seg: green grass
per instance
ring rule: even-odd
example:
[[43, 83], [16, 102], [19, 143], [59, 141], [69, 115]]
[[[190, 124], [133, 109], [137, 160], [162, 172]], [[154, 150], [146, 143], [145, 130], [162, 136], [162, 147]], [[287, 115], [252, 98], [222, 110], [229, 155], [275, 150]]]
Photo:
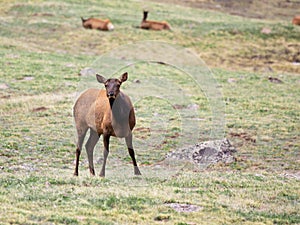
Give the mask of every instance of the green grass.
[[[300, 92], [299, 85], [299, 27], [290, 26], [290, 19], [281, 17], [276, 20], [247, 18], [214, 11], [152, 2], [124, 1], [50, 1], [1, 1], [0, 6], [0, 211], [1, 224], [206, 224], [300, 224], [299, 145]], [[136, 110], [137, 124], [134, 133], [134, 143], [138, 162], [143, 176], [138, 178], [133, 175], [133, 169], [123, 140], [112, 138], [106, 178], [89, 177], [87, 158], [84, 150], [81, 159], [79, 177], [73, 177], [76, 135], [72, 115], [72, 107], [79, 92], [91, 83], [78, 75], [84, 67], [98, 66], [100, 55], [145, 40], [155, 40], [187, 48], [196, 55], [202, 58], [211, 69], [217, 83], [208, 83], [205, 71], [201, 83], [178, 68], [157, 63], [139, 62], [121, 69], [116, 62], [109, 61], [107, 71], [129, 72], [129, 80], [122, 85], [123, 90], [131, 96]], [[161, 161], [167, 153], [181, 147], [211, 138], [213, 131], [224, 125], [214, 123], [214, 113], [224, 113], [225, 125], [225, 135], [237, 149], [237, 161], [229, 165], [220, 164], [202, 171], [182, 163], [167, 165]], [[82, 29], [80, 16], [109, 17], [117, 28], [112, 32], [102, 32]], [[140, 23], [144, 7], [151, 9], [149, 17], [154, 20], [168, 20], [172, 27], [172, 31], [154, 32], [133, 28]], [[213, 109], [222, 112], [212, 112], [211, 104], [214, 100], [208, 92], [210, 85], [215, 85], [221, 89], [223, 104]], [[185, 203], [200, 206], [200, 211], [189, 213], [180, 213], [169, 207], [166, 203]], [[182, 55], [165, 53], [188, 65], [192, 64]], [[102, 156], [102, 140], [95, 148], [95, 161]], [[279, 78], [283, 83], [273, 83], [268, 80], [269, 76]], [[265, 26], [273, 31], [266, 35], [260, 31]], [[100, 165], [96, 163], [96, 174], [100, 173]], [[95, 80], [91, 85], [98, 85]], [[127, 55], [130, 59], [130, 48]]]

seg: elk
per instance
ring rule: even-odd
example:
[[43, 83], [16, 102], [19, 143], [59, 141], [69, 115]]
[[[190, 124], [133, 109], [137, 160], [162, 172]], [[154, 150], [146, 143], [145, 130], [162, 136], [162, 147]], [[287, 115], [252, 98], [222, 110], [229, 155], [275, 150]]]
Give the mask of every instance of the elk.
[[144, 11], [143, 14], [143, 19], [141, 23], [140, 28], [144, 29], [155, 30], [161, 30], [166, 29], [164, 30], [169, 30], [171, 29], [169, 24], [165, 21], [159, 22], [161, 21], [153, 21], [147, 20], [148, 15], [148, 11]]
[[292, 21], [293, 24], [296, 25], [300, 25], [300, 15], [296, 16], [295, 16]]
[[87, 29], [94, 29], [106, 31], [111, 31], [115, 28], [114, 27], [110, 20], [108, 19], [103, 20], [101, 19], [92, 18], [84, 19], [82, 16], [81, 18], [83, 27]]
[[105, 168], [107, 159], [109, 152], [109, 145], [110, 137], [113, 136], [125, 139], [129, 154], [132, 160], [134, 168], [134, 175], [141, 175], [139, 168], [138, 168], [132, 143], [132, 131], [135, 125], [135, 114], [133, 106], [129, 97], [124, 93], [120, 89], [121, 84], [127, 80], [128, 74], [126, 71], [119, 79], [114, 78], [106, 79], [102, 76], [96, 73], [97, 82], [104, 84], [105, 89], [88, 89], [79, 96], [74, 106], [73, 111], [78, 138], [76, 152], [76, 163], [74, 175], [78, 176], [79, 159], [84, 139], [88, 130], [90, 130], [90, 134], [85, 146], [88, 157], [90, 174], [95, 176], [95, 172], [93, 162], [93, 154], [94, 148], [101, 135], [103, 135], [103, 142], [104, 146], [103, 155], [104, 157], [102, 167], [100, 174], [101, 177], [105, 177]]

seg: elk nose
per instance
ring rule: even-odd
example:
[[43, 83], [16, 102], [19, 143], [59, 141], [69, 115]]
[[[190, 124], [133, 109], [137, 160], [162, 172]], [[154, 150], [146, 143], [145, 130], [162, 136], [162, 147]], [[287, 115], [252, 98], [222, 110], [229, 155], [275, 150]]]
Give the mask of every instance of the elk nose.
[[108, 97], [114, 97], [114, 91], [113, 93], [112, 91], [108, 93]]

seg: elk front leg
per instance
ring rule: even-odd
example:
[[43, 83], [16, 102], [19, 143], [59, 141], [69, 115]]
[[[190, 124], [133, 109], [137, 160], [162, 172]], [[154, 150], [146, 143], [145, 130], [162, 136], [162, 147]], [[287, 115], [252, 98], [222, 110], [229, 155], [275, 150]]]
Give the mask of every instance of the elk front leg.
[[125, 138], [127, 147], [128, 149], [129, 154], [132, 160], [134, 167], [134, 174], [137, 175], [141, 175], [141, 173], [137, 165], [136, 158], [135, 160], [135, 155], [132, 143], [132, 133], [129, 134], [131, 135], [129, 135]]
[[103, 162], [102, 169], [100, 173], [101, 178], [102, 177], [105, 177], [105, 171], [106, 163], [109, 152], [109, 143], [110, 135], [107, 135], [103, 134], [103, 141], [104, 145], [103, 156], [104, 157]]

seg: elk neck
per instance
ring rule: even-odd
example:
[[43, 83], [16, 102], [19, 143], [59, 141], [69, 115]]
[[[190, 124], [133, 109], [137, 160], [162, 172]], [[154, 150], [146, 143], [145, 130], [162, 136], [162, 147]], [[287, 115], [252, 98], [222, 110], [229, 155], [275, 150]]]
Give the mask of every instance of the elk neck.
[[143, 13], [143, 21], [146, 21], [147, 19], [148, 13], [149, 12], [145, 11]]
[[131, 109], [129, 105], [127, 104], [122, 95], [122, 93], [118, 93], [120, 94], [114, 99], [109, 99], [112, 115], [113, 120], [118, 121], [118, 123], [122, 123], [126, 121], [128, 121], [129, 115]]

